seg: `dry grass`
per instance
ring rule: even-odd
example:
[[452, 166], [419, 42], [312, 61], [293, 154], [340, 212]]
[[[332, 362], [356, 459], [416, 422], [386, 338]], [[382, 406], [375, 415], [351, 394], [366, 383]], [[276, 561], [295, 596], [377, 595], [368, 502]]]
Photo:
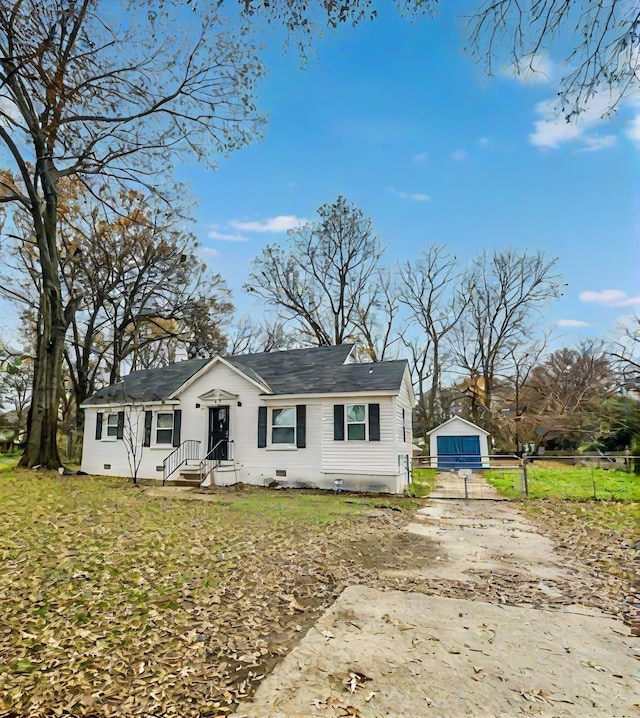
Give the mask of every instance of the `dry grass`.
[[0, 474], [2, 580], [0, 584], [0, 715], [122, 715], [203, 716], [229, 713], [239, 698], [251, 694], [254, 685], [309, 627], [347, 581], [353, 565], [343, 549], [350, 539], [357, 541], [374, 530], [380, 536], [391, 530], [392, 518], [376, 530], [366, 512], [375, 509], [378, 499], [255, 490], [217, 495], [212, 502], [156, 499], [125, 481], [6, 470]]

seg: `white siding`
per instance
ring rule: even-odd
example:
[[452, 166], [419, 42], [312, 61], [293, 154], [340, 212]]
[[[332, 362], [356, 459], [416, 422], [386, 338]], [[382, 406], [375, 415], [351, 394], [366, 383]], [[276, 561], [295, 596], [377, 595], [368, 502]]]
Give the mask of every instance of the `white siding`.
[[399, 472], [395, 493], [401, 493], [408, 487], [410, 468], [412, 464], [413, 441], [412, 426], [412, 416], [414, 399], [409, 374], [407, 369], [398, 395], [394, 400], [395, 412], [396, 436], [396, 454], [399, 458]]
[[[322, 406], [322, 471], [326, 473], [355, 474], [365, 474], [369, 472], [382, 475], [397, 473], [397, 460], [395, 454], [395, 427], [392, 397], [376, 396], [363, 396], [351, 401], [339, 400], [325, 400]], [[380, 404], [380, 441], [338, 441], [334, 441], [334, 404], [343, 404], [346, 408], [347, 403], [362, 403], [367, 404], [376, 403]]]
[[[277, 479], [281, 484], [335, 489], [335, 479], [342, 479], [344, 489], [401, 492], [406, 485], [406, 473], [399, 466], [399, 456], [411, 453], [411, 444], [402, 440], [402, 408], [405, 408], [405, 419], [409, 436], [411, 431], [411, 399], [405, 385], [398, 399], [392, 396], [322, 397], [284, 399], [262, 395], [261, 389], [222, 363], [216, 363], [195, 380], [177, 397], [182, 414], [181, 441], [195, 440], [200, 442], [200, 457], [207, 453], [209, 406], [228, 405], [230, 409], [229, 432], [233, 445], [235, 469], [227, 472], [216, 471], [215, 483], [233, 483], [237, 481], [265, 486]], [[82, 469], [88, 473], [104, 475], [130, 476], [125, 441], [95, 441], [95, 424], [97, 411], [107, 414], [110, 409], [90, 407], [85, 410], [85, 435], [83, 449]], [[376, 403], [380, 405], [380, 441], [333, 441], [333, 405], [339, 403]], [[272, 408], [293, 407], [297, 404], [306, 404], [306, 448], [271, 445]], [[173, 447], [153, 446], [142, 449], [142, 461], [137, 476], [146, 479], [162, 479], [162, 460], [173, 451]], [[262, 449], [257, 446], [258, 408], [268, 406], [267, 446]], [[231, 401], [209, 402], [199, 398], [215, 389], [220, 389], [239, 396]], [[139, 414], [138, 433], [141, 445], [144, 432], [144, 408], [171, 412], [173, 405], [135, 408]], [[285, 472], [287, 476], [276, 476], [276, 472]]]
[[[85, 409], [85, 421], [81, 467], [84, 472], [91, 474], [118, 476], [132, 476], [132, 471], [129, 463], [127, 447], [128, 441], [110, 438], [106, 437], [106, 418], [109, 413], [117, 413], [123, 407], [90, 407]], [[144, 430], [144, 409], [136, 407], [132, 413], [131, 409], [125, 409], [125, 436], [139, 437], [137, 455], [142, 461], [137, 475], [141, 478], [162, 478], [162, 472], [155, 471], [155, 465], [150, 468], [151, 457], [148, 448], [141, 447]], [[101, 440], [95, 439], [97, 417], [99, 413], [103, 413], [103, 431]], [[159, 464], [162, 464], [162, 458], [173, 449], [163, 448]]]

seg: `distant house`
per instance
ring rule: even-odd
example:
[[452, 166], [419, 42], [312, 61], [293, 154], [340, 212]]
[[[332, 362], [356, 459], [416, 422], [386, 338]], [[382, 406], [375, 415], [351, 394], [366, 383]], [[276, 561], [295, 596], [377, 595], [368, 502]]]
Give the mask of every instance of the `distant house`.
[[480, 468], [489, 466], [488, 432], [472, 423], [458, 416], [454, 416], [428, 432], [430, 443], [430, 463], [432, 467], [447, 469], [456, 468]]
[[259, 485], [279, 484], [292, 486], [402, 493], [409, 482], [412, 450], [412, 412], [414, 397], [407, 361], [358, 363], [353, 344], [186, 361], [158, 369], [134, 372], [117, 384], [102, 389], [84, 403], [85, 418], [82, 470], [93, 475], [131, 475], [130, 465], [134, 452], [139, 461], [138, 478], [165, 480], [191, 477], [196, 483], [225, 485], [240, 482]]

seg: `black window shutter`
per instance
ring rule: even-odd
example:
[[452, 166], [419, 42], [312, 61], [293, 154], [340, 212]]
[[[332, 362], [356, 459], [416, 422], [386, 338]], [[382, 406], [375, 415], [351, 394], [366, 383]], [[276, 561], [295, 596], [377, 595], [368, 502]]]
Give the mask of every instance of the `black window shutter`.
[[267, 441], [267, 407], [261, 406], [258, 411], [258, 437], [257, 444], [258, 448], [262, 448], [266, 447]]
[[368, 412], [369, 441], [380, 441], [380, 405], [377, 403], [373, 404], [369, 404]]
[[334, 441], [344, 441], [344, 405], [334, 405]]
[[175, 409], [173, 415], [173, 447], [178, 447], [181, 443], [181, 410]]
[[152, 418], [152, 411], [146, 411], [145, 414], [144, 426], [144, 430], [143, 447], [149, 447], [151, 444]]
[[306, 405], [296, 405], [296, 444], [297, 448], [306, 448]]
[[116, 438], [120, 440], [124, 438], [124, 411], [119, 411], [117, 417], [117, 433]]
[[101, 440], [102, 436], [103, 420], [103, 413], [99, 411], [96, 415], [96, 421], [95, 440]]

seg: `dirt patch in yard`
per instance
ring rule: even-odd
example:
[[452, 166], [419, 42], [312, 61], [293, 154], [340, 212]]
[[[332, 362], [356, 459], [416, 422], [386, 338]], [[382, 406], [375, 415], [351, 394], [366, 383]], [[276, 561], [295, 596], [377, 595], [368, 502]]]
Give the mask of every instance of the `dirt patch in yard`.
[[373, 536], [357, 541], [348, 541], [345, 550], [345, 557], [350, 557], [359, 565], [367, 569], [374, 569], [383, 573], [398, 571], [418, 570], [436, 562], [439, 550], [438, 543], [425, 536], [412, 534], [404, 531], [390, 533], [384, 536]]

